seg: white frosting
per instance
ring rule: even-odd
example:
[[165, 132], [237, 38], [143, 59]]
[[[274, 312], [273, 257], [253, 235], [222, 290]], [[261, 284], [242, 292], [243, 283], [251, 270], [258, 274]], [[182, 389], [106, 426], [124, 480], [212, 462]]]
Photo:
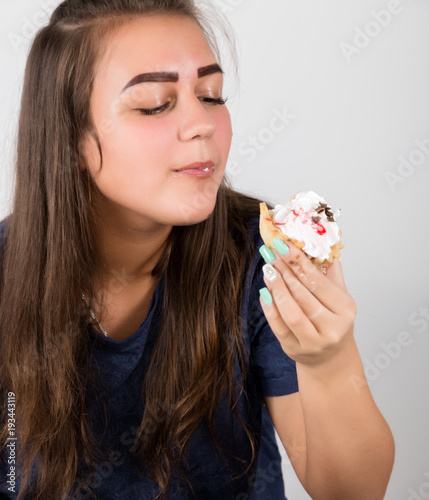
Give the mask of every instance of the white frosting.
[[[310, 256], [322, 261], [330, 257], [331, 246], [340, 241], [340, 231], [336, 221], [329, 221], [324, 211], [318, 213], [317, 210], [321, 203], [326, 203], [325, 199], [312, 191], [298, 193], [291, 202], [284, 205], [277, 205], [270, 213], [273, 221], [276, 225], [288, 238], [297, 240], [305, 243], [303, 250]], [[340, 216], [340, 209], [334, 212], [328, 207], [332, 213], [335, 220]], [[320, 221], [316, 224], [312, 218], [315, 217], [320, 217]]]

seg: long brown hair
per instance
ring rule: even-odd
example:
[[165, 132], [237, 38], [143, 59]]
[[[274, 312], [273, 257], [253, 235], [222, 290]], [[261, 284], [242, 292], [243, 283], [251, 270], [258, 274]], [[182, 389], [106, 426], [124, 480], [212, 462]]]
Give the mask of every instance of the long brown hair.
[[[19, 438], [17, 456], [23, 466], [19, 500], [30, 490], [32, 500], [64, 499], [73, 486], [82, 456], [90, 468], [101, 456], [98, 444], [92, 435], [85, 397], [87, 384], [95, 384], [87, 357], [91, 344], [89, 309], [82, 302], [82, 291], [93, 301], [92, 277], [95, 270], [93, 231], [94, 219], [91, 209], [91, 180], [79, 167], [82, 158], [79, 152], [84, 133], [91, 128], [89, 108], [95, 65], [103, 48], [103, 41], [115, 25], [137, 15], [164, 13], [188, 16], [197, 21], [207, 35], [201, 15], [191, 0], [67, 0], [56, 9], [49, 24], [37, 34], [28, 58], [21, 104], [16, 165], [16, 187], [13, 210], [8, 222], [0, 258], [0, 391], [4, 395], [12, 391], [16, 396], [16, 419]], [[246, 356], [240, 319], [240, 305], [246, 268], [254, 250], [247, 242], [248, 219], [259, 214], [258, 200], [233, 191], [225, 177], [218, 191], [215, 210], [208, 219], [196, 225], [173, 228], [165, 252], [152, 274], [165, 277], [163, 318], [142, 390], [145, 408], [135, 448], [163, 495], [167, 495], [173, 470], [185, 474], [185, 452], [191, 436], [201, 423], [207, 424], [220, 454], [224, 446], [218, 442], [213, 423], [215, 409], [225, 396], [232, 412], [243, 389], [237, 384], [236, 367], [246, 374]], [[6, 411], [1, 404], [1, 449], [5, 450], [8, 434]], [[252, 451], [255, 457], [255, 442], [251, 432], [242, 421]], [[165, 412], [159, 419], [159, 401]], [[153, 432], [144, 433], [150, 422]], [[37, 469], [36, 479], [31, 475]]]

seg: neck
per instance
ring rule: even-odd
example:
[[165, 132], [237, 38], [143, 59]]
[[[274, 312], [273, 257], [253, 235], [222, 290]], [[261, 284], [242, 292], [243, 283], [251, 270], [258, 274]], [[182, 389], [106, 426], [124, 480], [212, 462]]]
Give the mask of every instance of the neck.
[[172, 227], [154, 222], [134, 213], [128, 213], [120, 207], [112, 207], [107, 203], [103, 203], [103, 207], [97, 207], [95, 218], [97, 255], [100, 264], [97, 270], [96, 281], [105, 281], [114, 278], [120, 281], [137, 283], [151, 279], [151, 274], [158, 262], [165, 248]]

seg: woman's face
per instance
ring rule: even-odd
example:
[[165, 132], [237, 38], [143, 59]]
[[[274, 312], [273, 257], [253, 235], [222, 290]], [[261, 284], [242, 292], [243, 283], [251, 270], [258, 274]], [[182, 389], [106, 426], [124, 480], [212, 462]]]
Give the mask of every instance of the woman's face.
[[223, 102], [223, 77], [215, 57], [202, 31], [194, 21], [186, 17], [158, 15], [138, 18], [126, 23], [109, 39], [106, 52], [97, 67], [91, 101], [91, 113], [94, 126], [100, 142], [103, 161], [100, 169], [100, 157], [96, 141], [88, 133], [83, 150], [90, 173], [103, 196], [102, 202], [111, 213], [119, 214], [137, 223], [148, 221], [169, 225], [184, 225], [197, 223], [206, 219], [214, 209], [217, 191], [223, 177], [231, 142], [232, 131], [229, 113]]

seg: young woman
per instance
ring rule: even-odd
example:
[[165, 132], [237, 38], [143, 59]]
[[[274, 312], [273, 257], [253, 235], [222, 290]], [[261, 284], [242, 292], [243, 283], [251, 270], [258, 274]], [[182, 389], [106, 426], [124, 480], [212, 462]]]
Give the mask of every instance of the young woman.
[[[264, 408], [266, 407], [301, 482], [313, 499], [383, 499], [394, 457], [392, 436], [369, 391], [353, 337], [355, 305], [344, 284], [340, 263], [335, 262], [324, 276], [294, 245], [280, 246], [275, 254], [263, 246], [258, 231], [259, 201], [232, 190], [224, 173], [233, 133], [223, 91], [223, 72], [209, 28], [192, 0], [66, 0], [54, 11], [49, 26], [41, 30], [33, 43], [26, 70], [19, 127], [15, 200], [12, 215], [1, 224], [0, 366], [2, 443], [1, 490], [6, 497], [24, 499], [216, 499], [284, 499], [278, 455]], [[278, 276], [271, 282], [262, 273], [263, 258], [274, 266]]]

